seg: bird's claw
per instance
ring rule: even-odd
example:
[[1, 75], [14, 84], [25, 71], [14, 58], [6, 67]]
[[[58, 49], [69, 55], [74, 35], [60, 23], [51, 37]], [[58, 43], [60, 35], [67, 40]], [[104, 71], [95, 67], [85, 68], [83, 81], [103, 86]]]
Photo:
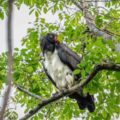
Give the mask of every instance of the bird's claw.
[[53, 93], [52, 96], [52, 97], [56, 97], [59, 92], [55, 92], [57, 93]]

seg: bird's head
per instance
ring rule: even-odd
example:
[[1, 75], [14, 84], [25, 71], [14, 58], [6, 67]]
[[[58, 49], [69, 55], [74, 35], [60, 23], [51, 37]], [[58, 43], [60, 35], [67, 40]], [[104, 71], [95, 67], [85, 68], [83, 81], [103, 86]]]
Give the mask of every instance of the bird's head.
[[44, 54], [45, 51], [49, 51], [53, 52], [55, 48], [55, 45], [58, 44], [59, 44], [59, 43], [58, 39], [57, 34], [53, 33], [48, 33], [40, 39], [40, 43], [41, 49]]
[[49, 33], [46, 35], [46, 39], [47, 39], [49, 43], [56, 44], [60, 43], [59, 42], [57, 34], [53, 33]]

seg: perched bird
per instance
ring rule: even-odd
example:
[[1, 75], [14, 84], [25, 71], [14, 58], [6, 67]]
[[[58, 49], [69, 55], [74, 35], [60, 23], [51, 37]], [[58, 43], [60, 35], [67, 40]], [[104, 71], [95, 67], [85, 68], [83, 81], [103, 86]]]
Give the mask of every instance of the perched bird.
[[[45, 71], [45, 72], [48, 77], [56, 87], [57, 89], [61, 91], [65, 89], [69, 89], [70, 88], [76, 84], [77, 84], [80, 78], [80, 75], [74, 75], [73, 72], [77, 67], [77, 64], [79, 64], [81, 59], [79, 56], [64, 44], [59, 42], [59, 41], [56, 34], [54, 33], [48, 33], [40, 39], [40, 45], [42, 53], [44, 58], [43, 67]], [[82, 92], [78, 91], [73, 93], [72, 93], [69, 97], [76, 100], [80, 109], [83, 109], [88, 108], [89, 111], [92, 112], [95, 110], [94, 99], [94, 97], [88, 93], [85, 96]]]

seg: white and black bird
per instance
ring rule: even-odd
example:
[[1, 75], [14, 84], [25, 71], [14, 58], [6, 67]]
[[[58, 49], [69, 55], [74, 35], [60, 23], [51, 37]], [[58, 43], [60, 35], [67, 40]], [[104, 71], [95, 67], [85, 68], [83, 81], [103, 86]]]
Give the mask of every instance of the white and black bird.
[[[59, 42], [57, 38], [57, 35], [53, 33], [48, 33], [48, 34], [40, 39], [40, 44], [41, 50], [43, 54], [44, 60], [44, 64], [43, 62], [45, 72], [48, 77], [56, 87], [58, 89], [61, 91], [65, 89], [69, 89], [70, 88], [76, 84], [79, 82], [76, 82], [80, 79], [80, 75], [74, 75], [73, 72], [77, 67], [77, 64], [79, 64], [81, 59], [80, 58], [79, 56], [64, 44]], [[69, 97], [76, 100], [80, 109], [83, 109], [88, 108], [89, 111], [92, 112], [95, 110], [94, 100], [93, 96], [89, 94], [89, 93], [85, 95], [79, 91], [78, 92], [72, 93]]]

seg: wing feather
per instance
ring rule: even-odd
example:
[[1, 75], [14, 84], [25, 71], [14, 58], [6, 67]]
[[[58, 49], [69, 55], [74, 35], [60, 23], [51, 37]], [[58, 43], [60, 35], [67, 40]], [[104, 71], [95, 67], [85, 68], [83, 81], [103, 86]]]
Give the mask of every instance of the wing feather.
[[66, 45], [62, 43], [56, 46], [57, 51], [58, 49], [58, 54], [62, 62], [68, 66], [72, 71], [76, 69], [77, 68], [77, 64], [79, 64], [81, 59], [79, 56], [68, 47]]

